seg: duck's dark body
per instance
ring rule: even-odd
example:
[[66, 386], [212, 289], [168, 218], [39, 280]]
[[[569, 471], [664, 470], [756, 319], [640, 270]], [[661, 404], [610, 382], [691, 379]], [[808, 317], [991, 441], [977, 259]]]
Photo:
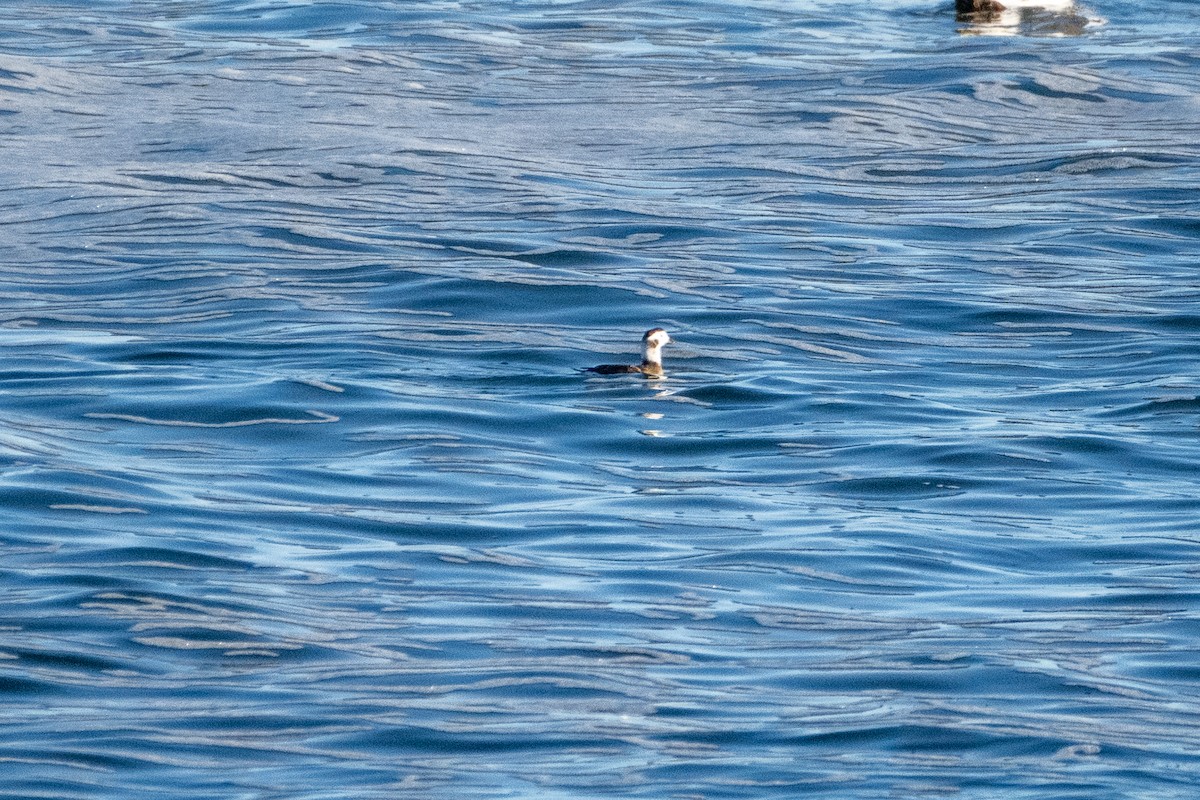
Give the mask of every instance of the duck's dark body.
[[643, 371], [639, 365], [618, 365], [612, 364], [610, 365], [600, 365], [591, 368], [587, 368], [585, 371], [604, 375], [636, 373]]
[[996, 0], [956, 0], [956, 9], [959, 14], [994, 14], [1006, 10], [1005, 6]]
[[643, 362], [643, 364], [637, 365], [618, 365], [614, 364], [602, 365], [586, 369], [585, 371], [604, 375], [623, 374], [662, 374], [662, 369], [661, 364], [653, 364], [649, 362]]

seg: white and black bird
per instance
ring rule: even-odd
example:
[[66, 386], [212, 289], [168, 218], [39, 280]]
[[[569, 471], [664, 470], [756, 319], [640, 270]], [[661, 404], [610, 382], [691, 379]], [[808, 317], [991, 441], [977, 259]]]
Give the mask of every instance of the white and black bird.
[[653, 377], [660, 377], [664, 375], [662, 363], [662, 347], [672, 341], [667, 332], [661, 328], [653, 328], [645, 333], [642, 339], [643, 347], [643, 355], [641, 364], [615, 364], [601, 365], [589, 368], [584, 371], [605, 375], [620, 374], [641, 374]]
[[1037, 10], [1055, 13], [1065, 13], [1073, 10], [1074, 0], [956, 0], [956, 11], [961, 19], [990, 22], [1004, 20], [1011, 16], [1015, 18], [1021, 9]]

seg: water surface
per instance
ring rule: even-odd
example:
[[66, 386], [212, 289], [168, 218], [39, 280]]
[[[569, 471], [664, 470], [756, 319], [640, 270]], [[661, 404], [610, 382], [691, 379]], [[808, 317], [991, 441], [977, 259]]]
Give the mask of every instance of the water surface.
[[[0, 132], [5, 149], [0, 276], [0, 543], [7, 602], [0, 647], [2, 798], [738, 797], [1192, 798], [1200, 785], [1197, 623], [1200, 293], [1197, 289], [1197, 10], [1191, 2], [1091, 2], [1072, 37], [1043, 17], [998, 37], [955, 21], [952, 5], [895, 0], [858, 6], [823, 1], [725, 3], [41, 3], [10, 10], [0, 22]], [[665, 379], [587, 377], [579, 368], [636, 357], [641, 332], [659, 324], [672, 332]]]

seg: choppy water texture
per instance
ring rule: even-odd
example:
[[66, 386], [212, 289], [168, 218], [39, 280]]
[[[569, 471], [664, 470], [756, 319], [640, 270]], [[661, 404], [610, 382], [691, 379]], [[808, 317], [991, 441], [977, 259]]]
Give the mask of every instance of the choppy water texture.
[[[1200, 7], [1189, 0], [1094, 0], [1068, 25], [1033, 15], [1005, 32], [956, 23], [950, 2], [301, 2], [12, 4], [0, 22], [0, 135], [4, 150], [0, 274], [0, 544], [5, 610], [0, 648], [0, 798], [279, 798], [1194, 798], [1200, 787], [1199, 631], [1200, 291], [1197, 280]], [[665, 380], [586, 377], [578, 368], [636, 356], [641, 332], [658, 324], [673, 332]]]

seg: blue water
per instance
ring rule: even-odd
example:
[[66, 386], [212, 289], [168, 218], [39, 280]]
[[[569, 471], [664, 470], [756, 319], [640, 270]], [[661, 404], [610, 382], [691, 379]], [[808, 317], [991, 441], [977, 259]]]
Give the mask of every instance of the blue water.
[[[1200, 283], [1200, 6], [1189, 0], [1093, 0], [1068, 15], [1029, 14], [1012, 27], [957, 23], [950, 2], [345, 2], [14, 3], [0, 18], [0, 342], [0, 578], [0, 798], [1039, 798], [1195, 798], [1200, 790]], [[581, 367], [637, 358], [641, 332], [656, 325], [671, 331], [664, 379], [586, 376]]]

